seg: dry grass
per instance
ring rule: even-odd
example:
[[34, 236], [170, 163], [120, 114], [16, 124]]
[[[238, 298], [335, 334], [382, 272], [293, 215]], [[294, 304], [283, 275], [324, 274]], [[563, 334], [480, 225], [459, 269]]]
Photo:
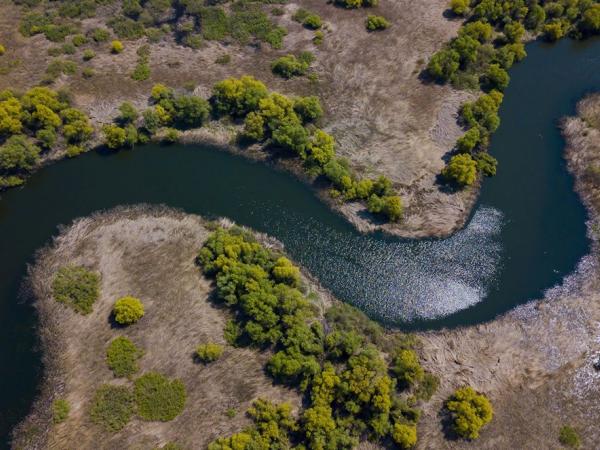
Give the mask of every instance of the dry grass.
[[[362, 174], [384, 174], [392, 179], [401, 193], [405, 204], [405, 219], [401, 224], [382, 226], [389, 232], [409, 236], [445, 235], [461, 226], [477, 193], [477, 188], [458, 193], [442, 192], [436, 183], [436, 178], [444, 164], [442, 159], [461, 132], [455, 121], [459, 105], [471, 94], [453, 91], [450, 87], [424, 83], [418, 78], [430, 56], [455, 34], [461, 23], [443, 18], [447, 0], [425, 0], [420, 2], [383, 0], [375, 10], [346, 10], [319, 0], [305, 0], [285, 5], [285, 15], [275, 19], [290, 30], [282, 50], [272, 50], [269, 45], [249, 46], [225, 45], [207, 40], [199, 51], [183, 47], [170, 40], [151, 45], [150, 65], [153, 73], [148, 81], [137, 82], [129, 78], [137, 59], [135, 52], [144, 41], [126, 42], [124, 52], [117, 55], [110, 54], [106, 43], [95, 45], [96, 57], [86, 64], [79, 60], [80, 67], [92, 67], [97, 74], [87, 80], [79, 74], [58, 79], [56, 87], [67, 87], [73, 92], [76, 105], [88, 111], [96, 124], [110, 121], [122, 101], [128, 100], [139, 107], [145, 107], [151, 84], [162, 82], [179, 88], [192, 81], [198, 86], [196, 94], [207, 96], [215, 82], [229, 76], [251, 74], [266, 82], [269, 87], [286, 93], [299, 95], [318, 94], [326, 107], [325, 129], [337, 137], [339, 153], [347, 157]], [[5, 74], [0, 74], [0, 89], [8, 87], [25, 89], [40, 81], [50, 60], [46, 50], [53, 45], [40, 35], [29, 39], [20, 36], [16, 30], [19, 12], [8, 0], [1, 0], [3, 13], [0, 22], [0, 38], [8, 49], [1, 62], [18, 60], [18, 65]], [[318, 76], [317, 82], [301, 77], [285, 81], [270, 72], [270, 63], [278, 56], [310, 49], [318, 57], [312, 69]], [[300, 6], [316, 12], [323, 18], [325, 37], [322, 46], [312, 44], [314, 33], [290, 19], [294, 12]], [[362, 230], [378, 228], [364, 213], [364, 206], [353, 204], [339, 208], [344, 215]], [[364, 23], [367, 13], [384, 15], [393, 25], [382, 33], [367, 33]], [[100, 25], [100, 19], [87, 19], [82, 22], [84, 30]], [[215, 62], [223, 54], [231, 55], [231, 62], [224, 65]], [[219, 142], [229, 142], [230, 135], [218, 135]], [[206, 138], [206, 132], [195, 137]], [[110, 15], [110, 8], [103, 14]]]
[[[52, 247], [43, 253], [31, 275], [42, 321], [42, 337], [46, 352], [47, 381], [42, 395], [28, 420], [21, 428], [20, 438], [35, 426], [42, 432], [24, 448], [75, 448], [149, 448], [174, 440], [187, 448], [203, 448], [216, 437], [242, 428], [249, 422], [243, 413], [258, 396], [278, 401], [289, 401], [297, 408], [300, 399], [295, 391], [273, 385], [262, 369], [270, 353], [226, 346], [224, 354], [218, 361], [206, 366], [195, 362], [193, 355], [198, 344], [209, 341], [226, 345], [222, 333], [227, 315], [208, 300], [212, 287], [194, 264], [195, 255], [208, 233], [201, 218], [168, 211], [145, 211], [141, 209], [124, 209], [80, 220], [57, 238]], [[105, 382], [128, 383], [123, 379], [114, 379], [105, 361], [106, 347], [118, 335], [127, 336], [146, 352], [139, 361], [141, 373], [152, 370], [181, 379], [187, 388], [188, 396], [184, 412], [172, 422], [150, 423], [135, 419], [117, 434], [107, 433], [89, 420], [90, 401], [96, 388]], [[65, 262], [84, 265], [102, 273], [101, 295], [90, 316], [81, 316], [52, 300], [50, 288], [52, 276]], [[138, 323], [127, 328], [115, 329], [109, 319], [112, 306], [117, 297], [132, 294], [144, 302], [146, 314]], [[70, 417], [62, 424], [51, 427], [49, 404], [57, 395], [66, 398], [72, 406]], [[231, 407], [240, 412], [233, 418], [228, 418], [225, 413]]]

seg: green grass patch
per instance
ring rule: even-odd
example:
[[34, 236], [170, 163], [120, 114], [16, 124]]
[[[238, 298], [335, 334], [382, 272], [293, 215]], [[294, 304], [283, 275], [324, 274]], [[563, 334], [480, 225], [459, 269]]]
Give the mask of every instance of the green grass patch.
[[170, 380], [166, 377], [156, 372], [149, 372], [135, 380], [134, 392], [138, 415], [143, 419], [149, 421], [168, 421], [172, 420], [182, 412], [185, 405], [186, 397], [186, 389], [182, 382], [178, 379]]
[[68, 418], [70, 411], [70, 406], [69, 402], [65, 399], [57, 399], [52, 402], [52, 407], [53, 423], [58, 424], [64, 422]]
[[123, 377], [132, 375], [138, 371], [139, 367], [137, 361], [143, 355], [143, 351], [136, 346], [132, 341], [125, 337], [118, 337], [111, 342], [107, 349], [107, 362], [108, 366], [113, 372], [116, 377]]
[[94, 302], [98, 299], [100, 279], [99, 275], [80, 266], [65, 266], [60, 269], [55, 277], [52, 286], [53, 295], [56, 301], [66, 304], [77, 312], [83, 314], [88, 314], [92, 312]]
[[92, 421], [101, 426], [108, 431], [116, 432], [124, 428], [131, 418], [134, 412], [135, 406], [134, 397], [131, 389], [125, 386], [118, 386], [105, 384], [98, 389], [94, 397], [90, 414]]

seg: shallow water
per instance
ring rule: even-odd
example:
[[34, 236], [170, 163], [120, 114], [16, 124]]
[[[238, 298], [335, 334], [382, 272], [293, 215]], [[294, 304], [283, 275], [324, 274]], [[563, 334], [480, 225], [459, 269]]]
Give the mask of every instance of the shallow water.
[[36, 249], [46, 244], [59, 226], [92, 212], [121, 204], [160, 203], [210, 217], [224, 216], [274, 236], [284, 243], [288, 252], [340, 298], [359, 307], [384, 322], [406, 328], [434, 328], [486, 321], [518, 304], [541, 295], [571, 271], [590, 245], [585, 235], [585, 212], [573, 189], [561, 155], [564, 143], [556, 126], [558, 118], [574, 113], [574, 104], [585, 92], [600, 88], [600, 39], [582, 43], [564, 41], [552, 46], [536, 43], [527, 46], [529, 57], [511, 71], [512, 80], [501, 109], [502, 126], [494, 136], [491, 153], [500, 160], [498, 176], [486, 181], [479, 201], [466, 227], [446, 240], [400, 240], [376, 234], [362, 235], [318, 200], [310, 189], [290, 176], [259, 164], [204, 146], [145, 147], [110, 155], [92, 153], [45, 168], [33, 177], [25, 188], [7, 192], [0, 202], [0, 358], [0, 379], [3, 395], [0, 399], [0, 433], [5, 437], [12, 426], [28, 411], [42, 368], [34, 334], [35, 318], [27, 301], [17, 302], [20, 283]]

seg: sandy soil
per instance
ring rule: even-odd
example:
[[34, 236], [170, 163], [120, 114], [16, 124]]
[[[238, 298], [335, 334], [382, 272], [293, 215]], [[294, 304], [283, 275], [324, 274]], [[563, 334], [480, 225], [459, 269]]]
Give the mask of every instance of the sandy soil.
[[[450, 87], [424, 83], [418, 78], [431, 54], [456, 33], [460, 23], [443, 17], [447, 4], [446, 0], [426, 0], [418, 2], [383, 0], [375, 10], [346, 10], [318, 0], [304, 0], [285, 5], [286, 14], [276, 19], [290, 30], [282, 50], [273, 50], [267, 45], [241, 47], [206, 41], [201, 49], [194, 50], [180, 46], [169, 40], [152, 46], [150, 60], [152, 75], [146, 82], [136, 82], [129, 77], [136, 63], [136, 50], [144, 41], [125, 42], [125, 51], [119, 55], [110, 54], [106, 43], [92, 45], [98, 56], [84, 64], [79, 53], [71, 58], [78, 61], [80, 68], [91, 67], [97, 72], [90, 80], [78, 75], [60, 78], [54, 85], [69, 88], [77, 105], [87, 111], [97, 125], [110, 121], [122, 101], [129, 100], [139, 107], [145, 107], [152, 83], [162, 82], [178, 88], [193, 82], [198, 95], [208, 96], [212, 85], [225, 77], [251, 74], [266, 82], [269, 87], [290, 94], [319, 94], [327, 111], [322, 126], [337, 138], [339, 154], [346, 156], [360, 173], [369, 175], [384, 174], [392, 179], [403, 198], [406, 218], [398, 225], [377, 225], [359, 204], [332, 205], [363, 231], [382, 227], [389, 232], [406, 236], [446, 235], [462, 225], [478, 192], [477, 187], [457, 193], [441, 189], [435, 182], [444, 163], [443, 158], [461, 132], [456, 123], [457, 107], [472, 94], [454, 91]], [[53, 45], [40, 35], [25, 39], [15, 30], [20, 11], [7, 0], [0, 0], [3, 14], [0, 18], [0, 41], [8, 48], [0, 63], [0, 88], [25, 89], [39, 82], [51, 58], [46, 52]], [[270, 62], [279, 55], [311, 49], [317, 57], [313, 70], [319, 81], [311, 81], [306, 77], [285, 81], [270, 72]], [[323, 45], [316, 47], [312, 42], [313, 33], [290, 19], [299, 6], [318, 12], [325, 21], [325, 37]], [[369, 33], [365, 30], [364, 21], [368, 13], [383, 14], [393, 25], [383, 33]], [[229, 143], [233, 129], [229, 135], [207, 136], [207, 132], [199, 133], [203, 138]], [[99, 18], [82, 21], [84, 30], [100, 25]], [[229, 54], [233, 60], [226, 66], [214, 61], [222, 54]], [[102, 14], [109, 16], [114, 12], [108, 7]]]

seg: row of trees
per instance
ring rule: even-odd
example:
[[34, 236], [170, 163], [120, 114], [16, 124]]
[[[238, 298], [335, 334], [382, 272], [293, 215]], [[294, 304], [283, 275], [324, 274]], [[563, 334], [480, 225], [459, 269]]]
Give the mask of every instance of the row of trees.
[[386, 348], [392, 355], [390, 365], [375, 344], [381, 344], [383, 334], [377, 326], [346, 305], [328, 314], [327, 329], [315, 315], [315, 310], [302, 292], [302, 282], [299, 269], [283, 256], [264, 247], [243, 229], [233, 227], [229, 229], [217, 228], [199, 252], [198, 261], [206, 275], [215, 278], [217, 297], [229, 307], [235, 317], [226, 325], [225, 336], [232, 345], [251, 345], [262, 349], [272, 348], [274, 353], [267, 365], [267, 372], [277, 381], [299, 389], [304, 393], [306, 406], [297, 419], [291, 416], [289, 405], [275, 405], [260, 399], [249, 412], [255, 426], [227, 438], [219, 438], [208, 447], [212, 450], [235, 448], [286, 448], [293, 442], [311, 449], [330, 448], [353, 448], [364, 435], [374, 441], [391, 438], [402, 448], [411, 448], [417, 441], [416, 425], [420, 413], [408, 404], [401, 393], [422, 385], [427, 375], [420, 365], [417, 355], [400, 336]]
[[0, 189], [21, 184], [29, 173], [38, 165], [41, 153], [60, 146], [67, 147], [68, 152], [81, 152], [93, 133], [93, 129], [87, 116], [82, 112], [70, 106], [68, 95], [43, 87], [35, 87], [20, 95], [8, 90], [0, 92], [0, 162]]
[[462, 187], [475, 183], [477, 172], [489, 176], [496, 174], [497, 161], [486, 152], [490, 135], [499, 125], [497, 111], [502, 99], [502, 92], [508, 85], [510, 78], [507, 71], [514, 63], [522, 60], [526, 55], [522, 40], [526, 34], [539, 35], [552, 42], [566, 35], [582, 37], [600, 32], [600, 4], [592, 0], [451, 0], [450, 7], [454, 13], [467, 19], [459, 31], [458, 36], [431, 57], [427, 67], [429, 75], [440, 82], [450, 82], [458, 88], [481, 89], [488, 93], [475, 102], [463, 105], [460, 118], [468, 130], [456, 143], [457, 154], [452, 157], [441, 175]]

